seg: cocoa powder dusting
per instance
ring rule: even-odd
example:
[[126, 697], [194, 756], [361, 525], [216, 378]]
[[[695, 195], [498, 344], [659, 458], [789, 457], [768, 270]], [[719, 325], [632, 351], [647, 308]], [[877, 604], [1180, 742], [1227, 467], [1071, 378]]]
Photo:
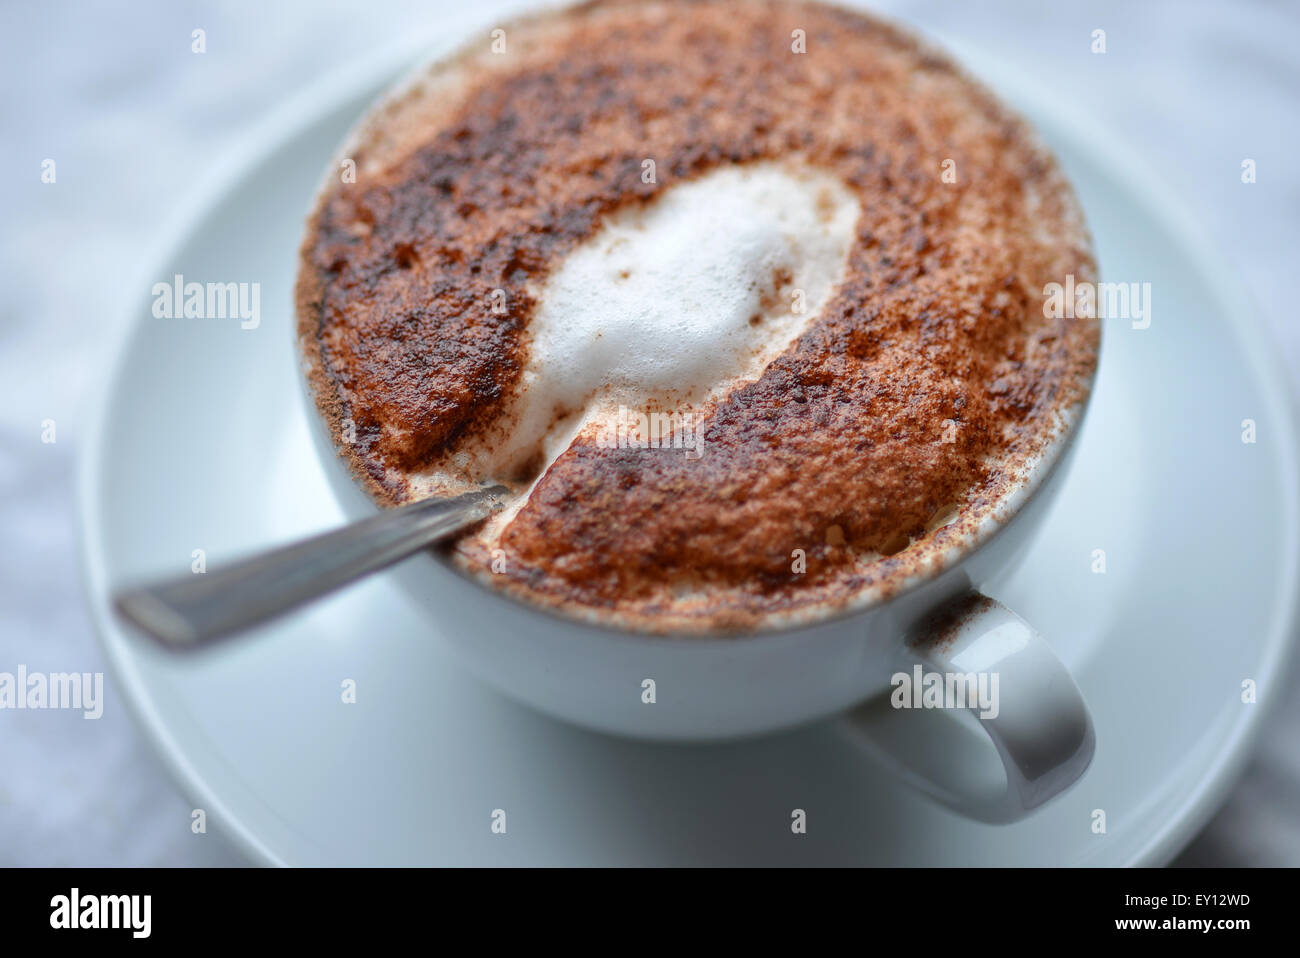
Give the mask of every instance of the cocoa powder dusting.
[[[303, 245], [298, 295], [300, 329], [321, 411], [332, 420], [352, 419], [357, 440], [344, 451], [377, 500], [392, 505], [410, 495], [403, 476], [433, 468], [502, 425], [503, 409], [520, 387], [534, 289], [611, 212], [725, 164], [782, 158], [834, 172], [857, 196], [862, 207], [844, 281], [807, 331], [755, 381], [737, 389], [710, 411], [702, 458], [576, 442], [552, 464], [498, 544], [467, 536], [454, 549], [457, 563], [484, 573], [494, 545], [504, 550], [507, 572], [493, 583], [531, 601], [590, 616], [622, 615], [653, 631], [749, 628], [770, 614], [841, 601], [903, 572], [936, 515], [995, 501], [1014, 464], [1035, 454], [1050, 435], [1054, 414], [1083, 400], [1095, 365], [1099, 331], [1094, 321], [1043, 318], [1044, 283], [1096, 280], [1089, 239], [1069, 184], [1026, 126], [943, 58], [874, 18], [818, 4], [698, 0], [642, 3], [610, 0], [507, 25], [508, 54], [494, 57], [483, 42], [443, 65], [363, 127], [355, 150], [358, 182], [326, 186]], [[657, 183], [641, 182], [645, 158], [656, 160]], [[794, 29], [806, 31], [806, 53], [791, 52]], [[804, 572], [793, 570], [795, 549], [807, 556]], [[503, 309], [490, 308], [497, 289], [505, 291]], [[957, 182], [941, 179], [948, 159]]]

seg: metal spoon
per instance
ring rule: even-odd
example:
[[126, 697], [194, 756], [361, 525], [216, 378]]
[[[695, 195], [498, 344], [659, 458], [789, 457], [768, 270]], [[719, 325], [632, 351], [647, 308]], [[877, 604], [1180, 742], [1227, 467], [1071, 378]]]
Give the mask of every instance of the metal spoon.
[[426, 499], [320, 535], [232, 563], [212, 571], [122, 591], [113, 601], [118, 615], [170, 648], [194, 648], [264, 622], [366, 575], [385, 568], [482, 519], [505, 504], [511, 492], [497, 485], [455, 497]]

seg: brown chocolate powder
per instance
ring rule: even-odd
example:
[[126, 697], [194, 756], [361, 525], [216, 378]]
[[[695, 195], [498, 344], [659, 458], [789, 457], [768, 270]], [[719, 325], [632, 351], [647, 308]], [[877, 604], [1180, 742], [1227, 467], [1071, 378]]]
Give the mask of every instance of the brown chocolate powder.
[[[747, 629], [769, 614], [841, 601], [902, 571], [936, 514], [995, 500], [1001, 484], [1048, 439], [1054, 412], [1083, 400], [1096, 362], [1096, 322], [1044, 319], [1042, 288], [1048, 282], [1096, 280], [1089, 239], [1069, 184], [1023, 123], [941, 56], [880, 21], [826, 5], [735, 0], [608, 1], [506, 25], [507, 54], [491, 54], [484, 39], [377, 112], [353, 146], [357, 183], [326, 185], [304, 241], [298, 292], [300, 330], [323, 414], [355, 422], [356, 442], [343, 450], [378, 501], [397, 504], [410, 494], [403, 476], [432, 468], [497, 429], [519, 384], [534, 289], [611, 212], [722, 165], [791, 158], [836, 173], [863, 206], [844, 282], [805, 334], [755, 380], [719, 402], [705, 428], [707, 454], [700, 458], [576, 443], [552, 465], [500, 542], [508, 572], [491, 578], [518, 596], [572, 612], [631, 616], [648, 629]], [[458, 563], [486, 571], [489, 545], [470, 535], [455, 548]], [[642, 183], [642, 160], [655, 158], [658, 183]], [[792, 53], [793, 30], [805, 30], [807, 53]], [[506, 291], [504, 313], [488, 308], [494, 289]], [[942, 182], [947, 159], [957, 183]]]

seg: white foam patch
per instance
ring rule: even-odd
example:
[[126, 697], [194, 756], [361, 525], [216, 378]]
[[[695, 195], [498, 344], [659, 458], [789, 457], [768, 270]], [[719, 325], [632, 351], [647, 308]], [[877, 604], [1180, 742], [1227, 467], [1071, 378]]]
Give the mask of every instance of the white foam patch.
[[539, 305], [529, 325], [530, 349], [509, 437], [472, 455], [478, 478], [508, 475], [543, 448], [546, 463], [557, 459], [585, 423], [622, 405], [637, 410], [703, 404], [755, 379], [816, 317], [842, 278], [861, 206], [839, 179], [819, 170], [774, 163], [723, 167], [694, 180], [663, 188], [663, 194], [644, 205], [632, 205], [609, 217], [592, 237], [568, 255], [541, 288], [532, 290]]

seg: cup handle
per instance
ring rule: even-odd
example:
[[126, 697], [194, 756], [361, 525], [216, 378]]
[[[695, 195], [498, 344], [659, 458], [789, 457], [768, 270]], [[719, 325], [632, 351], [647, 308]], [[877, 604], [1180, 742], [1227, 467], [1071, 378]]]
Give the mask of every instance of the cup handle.
[[969, 592], [945, 604], [915, 629], [904, 647], [910, 677], [919, 663], [924, 671], [967, 676], [973, 673], [997, 678], [996, 710], [967, 702], [976, 721], [995, 746], [1005, 773], [1005, 788], [971, 794], [920, 771], [899, 753], [908, 749], [877, 739], [875, 752], [913, 784], [947, 806], [975, 820], [993, 824], [1007, 824], [1023, 818], [1069, 788], [1082, 776], [1093, 758], [1095, 743], [1094, 726], [1082, 695], [1068, 670], [1034, 628], [1004, 605], [977, 592]]

